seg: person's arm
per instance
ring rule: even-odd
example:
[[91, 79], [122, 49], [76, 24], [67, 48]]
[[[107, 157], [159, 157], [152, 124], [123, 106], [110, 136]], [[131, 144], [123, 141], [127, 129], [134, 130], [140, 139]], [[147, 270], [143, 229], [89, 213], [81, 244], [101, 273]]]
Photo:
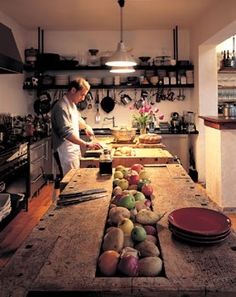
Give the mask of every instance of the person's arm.
[[81, 116], [80, 118], [79, 127], [80, 129], [84, 129], [87, 136], [94, 136], [94, 134], [93, 130], [90, 125], [87, 124]]

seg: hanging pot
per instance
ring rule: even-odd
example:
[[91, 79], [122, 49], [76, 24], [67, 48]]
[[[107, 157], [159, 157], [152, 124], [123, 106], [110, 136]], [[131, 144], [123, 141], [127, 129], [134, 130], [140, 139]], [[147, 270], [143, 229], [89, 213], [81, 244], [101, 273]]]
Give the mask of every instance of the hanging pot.
[[109, 90], [107, 90], [107, 96], [104, 97], [101, 102], [101, 106], [103, 110], [107, 113], [109, 113], [113, 110], [115, 106], [115, 102], [113, 98], [109, 96]]
[[48, 100], [40, 101], [42, 100], [38, 99], [34, 102], [34, 110], [37, 115], [47, 114], [50, 111], [51, 107], [50, 101]]
[[49, 93], [47, 92], [45, 92], [40, 94], [38, 99], [34, 102], [34, 110], [37, 115], [41, 115], [46, 114], [50, 111], [51, 107], [51, 97]]
[[125, 105], [129, 104], [132, 100], [132, 98], [127, 94], [122, 94], [120, 98], [121, 98], [121, 101], [123, 105]]

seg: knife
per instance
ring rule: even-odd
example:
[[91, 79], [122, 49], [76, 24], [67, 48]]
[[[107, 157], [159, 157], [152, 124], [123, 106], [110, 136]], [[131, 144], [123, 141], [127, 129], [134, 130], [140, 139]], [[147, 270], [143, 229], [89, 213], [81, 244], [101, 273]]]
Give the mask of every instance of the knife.
[[59, 197], [61, 199], [66, 199], [70, 198], [79, 197], [90, 195], [96, 194], [103, 193], [107, 192], [107, 190], [103, 188], [96, 188], [98, 189], [93, 189], [85, 191], [70, 193], [64, 194], [60, 194]]
[[102, 194], [81, 197], [76, 198], [72, 199], [62, 200], [58, 200], [57, 205], [62, 206], [70, 205], [73, 204], [82, 202], [96, 199], [102, 198], [107, 196], [107, 194], [104, 194], [100, 193]]

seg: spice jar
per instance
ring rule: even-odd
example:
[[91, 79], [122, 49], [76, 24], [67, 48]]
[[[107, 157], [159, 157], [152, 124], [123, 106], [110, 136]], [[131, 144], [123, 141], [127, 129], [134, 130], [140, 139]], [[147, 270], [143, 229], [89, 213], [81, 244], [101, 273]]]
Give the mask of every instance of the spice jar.
[[110, 150], [106, 149], [104, 149], [102, 154], [100, 155], [99, 164], [99, 171], [100, 175], [112, 175], [112, 160]]

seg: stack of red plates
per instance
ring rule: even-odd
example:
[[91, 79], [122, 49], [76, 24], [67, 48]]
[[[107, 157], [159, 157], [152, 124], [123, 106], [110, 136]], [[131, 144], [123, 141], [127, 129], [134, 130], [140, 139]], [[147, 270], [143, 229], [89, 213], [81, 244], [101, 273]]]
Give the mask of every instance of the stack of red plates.
[[177, 209], [170, 213], [168, 217], [169, 227], [170, 230], [174, 236], [180, 239], [191, 243], [202, 244], [213, 244], [221, 242], [225, 240], [229, 235], [231, 231], [231, 220], [227, 216], [220, 212], [213, 210], [204, 208], [192, 207], [183, 208]]

